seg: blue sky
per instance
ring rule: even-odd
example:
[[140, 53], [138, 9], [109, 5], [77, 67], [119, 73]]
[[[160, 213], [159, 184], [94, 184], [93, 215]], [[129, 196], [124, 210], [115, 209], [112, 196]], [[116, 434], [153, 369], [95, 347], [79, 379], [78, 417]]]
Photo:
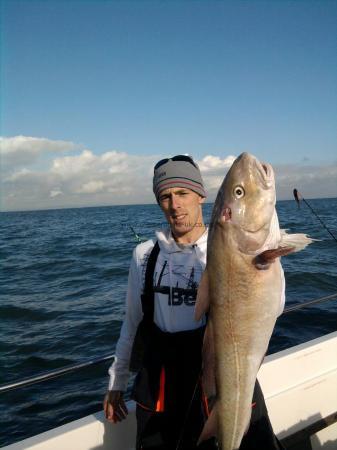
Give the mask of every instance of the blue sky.
[[[1, 135], [5, 137], [25, 136], [58, 141], [68, 141], [97, 155], [113, 150], [135, 156], [167, 155], [188, 152], [199, 160], [210, 154], [222, 158], [248, 151], [276, 165], [317, 165], [336, 164], [337, 73], [336, 54], [337, 1], [116, 1], [10, 1], [2, 0]], [[48, 159], [43, 158], [34, 166], [41, 169]]]

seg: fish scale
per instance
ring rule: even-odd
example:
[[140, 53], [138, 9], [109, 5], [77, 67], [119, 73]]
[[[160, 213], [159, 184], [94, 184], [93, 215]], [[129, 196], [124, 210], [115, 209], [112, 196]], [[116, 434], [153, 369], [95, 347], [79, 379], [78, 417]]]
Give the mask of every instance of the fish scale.
[[[250, 375], [247, 365], [250, 355], [255, 353], [264, 354], [265, 348], [256, 349], [253, 344], [249, 347], [249, 341], [244, 332], [246, 328], [245, 323], [241, 316], [247, 312], [247, 303], [254, 303], [255, 290], [248, 290], [248, 286], [252, 286], [251, 278], [255, 277], [251, 257], [244, 261], [240, 254], [235, 257], [221, 259], [228, 262], [227, 266], [222, 264], [215, 258], [210, 262], [209, 269], [215, 272], [221, 270], [228, 275], [222, 278], [228, 281], [211, 289], [210, 299], [211, 307], [211, 316], [216, 328], [223, 330], [221, 334], [215, 335], [215, 345], [217, 349], [218, 358], [222, 361], [222, 370], [218, 369], [219, 385], [224, 383], [220, 380], [230, 380], [230, 384], [226, 381], [218, 396], [221, 404], [225, 405], [223, 413], [225, 426], [218, 425], [221, 435], [225, 436], [231, 434], [228, 448], [232, 449], [238, 447], [238, 440], [246, 428], [250, 417], [250, 408], [255, 381]], [[272, 319], [270, 326], [264, 328], [267, 335], [263, 340], [268, 342], [276, 319]], [[260, 362], [256, 360], [255, 365], [251, 370], [256, 373]], [[277, 309], [270, 313], [276, 318]], [[224, 308], [227, 314], [223, 316], [221, 308]], [[242, 359], [242, 351], [245, 347], [245, 355]], [[237, 390], [232, 388], [233, 384], [237, 386]], [[270, 274], [263, 273], [264, 278]], [[216, 231], [213, 238], [216, 239], [217, 233]], [[229, 359], [233, 364], [228, 364]], [[232, 358], [228, 357], [231, 352]], [[213, 308], [215, 302], [217, 306]], [[255, 322], [254, 318], [250, 319]]]

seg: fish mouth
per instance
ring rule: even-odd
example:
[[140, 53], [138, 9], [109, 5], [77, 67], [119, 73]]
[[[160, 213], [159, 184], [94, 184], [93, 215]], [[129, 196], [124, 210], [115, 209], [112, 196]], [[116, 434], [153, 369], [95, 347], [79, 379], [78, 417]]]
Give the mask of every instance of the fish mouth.
[[251, 170], [253, 174], [256, 173], [259, 181], [265, 189], [270, 189], [274, 184], [274, 173], [273, 169], [271, 165], [265, 162], [259, 161], [255, 156], [248, 153], [244, 152], [237, 158], [236, 163], [240, 165], [240, 161], [246, 169]]
[[271, 165], [267, 163], [263, 162], [259, 162], [256, 158], [256, 165], [258, 170], [259, 178], [261, 179], [262, 183], [266, 188], [270, 188], [273, 184], [274, 180], [274, 173]]

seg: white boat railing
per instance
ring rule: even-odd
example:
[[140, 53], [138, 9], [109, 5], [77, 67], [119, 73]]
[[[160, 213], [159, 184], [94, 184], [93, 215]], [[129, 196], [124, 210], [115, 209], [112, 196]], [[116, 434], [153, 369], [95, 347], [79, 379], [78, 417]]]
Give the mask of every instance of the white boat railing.
[[[337, 331], [329, 334], [267, 356], [260, 369], [258, 376], [264, 395], [274, 431], [287, 450], [337, 450], [337, 414], [336, 410], [337, 400]], [[128, 402], [129, 413], [126, 420], [116, 426], [105, 420], [103, 411], [98, 412], [5, 447], [4, 450], [135, 450], [136, 423], [135, 414], [135, 406], [133, 402]]]
[[[30, 377], [0, 386], [0, 394], [13, 390], [49, 380], [70, 373], [92, 366], [100, 364], [114, 359], [114, 354], [103, 355], [103, 356], [81, 362], [61, 368], [46, 372]], [[283, 314], [290, 313], [317, 304], [325, 302], [330, 300], [337, 299], [337, 293], [335, 293], [330, 295], [299, 303], [284, 309]]]

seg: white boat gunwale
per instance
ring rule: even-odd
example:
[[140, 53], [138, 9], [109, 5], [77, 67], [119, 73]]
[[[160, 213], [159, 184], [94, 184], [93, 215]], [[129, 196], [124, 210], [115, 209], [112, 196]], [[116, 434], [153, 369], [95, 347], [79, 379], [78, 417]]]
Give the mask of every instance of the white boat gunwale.
[[[264, 392], [268, 409], [275, 432], [283, 443], [297, 449], [301, 442], [315, 450], [335, 450], [337, 446], [337, 390], [332, 388], [337, 386], [337, 331], [268, 356], [267, 356], [259, 372], [258, 377]], [[57, 450], [70, 448], [74, 450], [128, 450], [134, 449], [136, 425], [133, 402], [128, 402], [129, 414], [128, 418], [120, 424], [114, 425], [107, 422], [102, 411], [2, 448], [4, 450]], [[317, 405], [316, 399], [323, 399], [324, 403]], [[274, 376], [283, 373], [280, 386], [280, 377]], [[288, 384], [289, 378], [293, 383]]]

